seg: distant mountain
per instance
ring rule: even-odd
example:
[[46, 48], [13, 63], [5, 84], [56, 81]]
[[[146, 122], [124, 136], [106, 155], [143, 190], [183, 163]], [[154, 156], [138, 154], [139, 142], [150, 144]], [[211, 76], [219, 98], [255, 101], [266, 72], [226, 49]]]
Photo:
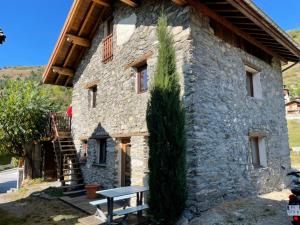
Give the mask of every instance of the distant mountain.
[[[6, 80], [13, 79], [29, 80], [32, 81], [41, 83], [42, 79], [42, 76], [45, 69], [45, 66], [20, 66], [16, 67], [12, 67], [0, 68], [0, 89], [6, 85]], [[42, 86], [46, 92], [50, 92], [52, 97], [57, 105], [58, 111], [65, 112], [65, 111], [70, 104], [71, 102], [72, 93], [72, 89], [60, 86], [50, 85], [42, 85]]]
[[42, 76], [45, 66], [19, 66], [15, 67], [8, 67], [0, 68], [0, 80], [9, 79], [11, 78], [14, 79], [18, 78], [23, 79], [31, 77], [29, 76], [37, 75]]
[[[284, 84], [286, 85], [288, 89], [290, 89], [291, 94], [292, 98], [299, 97], [300, 97], [300, 64], [299, 64], [284, 72], [283, 77]], [[292, 30], [287, 33], [293, 38], [300, 44], [300, 30]]]

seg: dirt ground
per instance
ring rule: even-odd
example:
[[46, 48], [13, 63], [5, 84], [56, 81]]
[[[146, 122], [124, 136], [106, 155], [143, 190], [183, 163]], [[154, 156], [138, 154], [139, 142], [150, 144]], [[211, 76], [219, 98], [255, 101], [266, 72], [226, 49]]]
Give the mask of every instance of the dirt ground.
[[83, 217], [87, 215], [56, 199], [52, 200], [47, 200], [36, 197], [31, 196], [26, 198], [16, 201], [0, 205], [0, 225], [18, 225], [22, 224], [27, 225], [73, 225], [77, 224], [77, 219]]
[[42, 183], [30, 184], [16, 192], [4, 194], [0, 194], [0, 225], [76, 225], [79, 218], [87, 216], [86, 214], [66, 204], [59, 200], [54, 197], [50, 197], [53, 199], [46, 199], [35, 196], [35, 193], [40, 193], [42, 190], [49, 189], [50, 186], [54, 187], [54, 191], [58, 183], [52, 183], [40, 182]]
[[290, 218], [287, 216], [286, 211], [287, 200], [290, 193], [290, 190], [285, 190], [281, 192], [272, 192], [272, 193], [253, 198], [241, 199], [233, 201], [225, 202], [202, 214], [202, 216], [191, 221], [188, 225], [291, 225]]
[[[86, 217], [86, 214], [57, 199], [43, 199], [33, 194], [49, 187], [49, 183], [42, 183], [40, 184], [31, 184], [30, 187], [26, 187], [17, 192], [0, 195], [0, 225], [80, 225], [78, 219]], [[195, 218], [187, 224], [191, 225], [291, 225], [290, 219], [286, 213], [286, 208], [288, 196], [290, 193], [289, 189], [281, 192], [274, 192], [254, 198], [241, 199], [222, 203], [208, 211], [203, 213], [200, 218]]]

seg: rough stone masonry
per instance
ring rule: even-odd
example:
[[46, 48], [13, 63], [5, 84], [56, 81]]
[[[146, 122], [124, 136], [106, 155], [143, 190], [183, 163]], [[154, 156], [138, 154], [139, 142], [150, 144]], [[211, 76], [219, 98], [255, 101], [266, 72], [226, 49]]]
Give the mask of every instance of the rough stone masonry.
[[[282, 77], [279, 59], [273, 59], [271, 63], [267, 63], [225, 42], [215, 35], [208, 18], [188, 7], [177, 7], [169, 1], [148, 0], [141, 2], [141, 6], [135, 9], [115, 3], [113, 19], [114, 27], [113, 31], [114, 55], [109, 63], [102, 63], [102, 41], [105, 35], [105, 23], [101, 24], [89, 50], [85, 54], [74, 79], [73, 102], [74, 114], [72, 130], [78, 151], [82, 148], [82, 139], [88, 139], [88, 158], [82, 169], [86, 184], [96, 182], [107, 188], [120, 185], [120, 142], [124, 137], [130, 138], [131, 176], [131, 184], [146, 184], [148, 148], [147, 143], [147, 130], [145, 116], [149, 92], [138, 94], [136, 90], [136, 69], [127, 65], [149, 54], [146, 60], [150, 83], [155, 70], [158, 44], [156, 34], [156, 26], [157, 20], [163, 9], [168, 18], [170, 29], [174, 36], [178, 71], [181, 76], [182, 94], [186, 110], [188, 185], [188, 196], [186, 216], [189, 219], [223, 200], [260, 193], [264, 193], [277, 189], [283, 189], [285, 182], [285, 174], [290, 164], [286, 121], [282, 88]], [[264, 134], [267, 166], [256, 168], [252, 163], [249, 136], [251, 132]], [[263, 97], [259, 99], [247, 96], [245, 65], [251, 65], [260, 71], [260, 81]], [[96, 152], [96, 139], [107, 137], [107, 155], [106, 164], [95, 164]], [[97, 83], [97, 107], [92, 109], [89, 105], [89, 92], [86, 86], [92, 82]]]

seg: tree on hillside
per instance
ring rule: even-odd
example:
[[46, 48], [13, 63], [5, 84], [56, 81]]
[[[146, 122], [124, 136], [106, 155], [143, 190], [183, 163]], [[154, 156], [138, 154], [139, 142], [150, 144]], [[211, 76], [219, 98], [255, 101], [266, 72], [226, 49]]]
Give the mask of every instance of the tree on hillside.
[[32, 159], [26, 148], [27, 144], [39, 141], [43, 138], [48, 122], [48, 116], [50, 111], [55, 109], [54, 105], [42, 87], [42, 86], [37, 83], [29, 81], [8, 80], [1, 91], [0, 98], [0, 149], [16, 157], [22, 157], [28, 160], [29, 166], [32, 169]]
[[[42, 87], [50, 98], [51, 98], [51, 100], [55, 102], [56, 105], [59, 112], [66, 112], [67, 109], [70, 104], [71, 104], [72, 90], [73, 89], [65, 87], [54, 85], [56, 86], [52, 85], [43, 84]], [[32, 71], [30, 76], [29, 76], [24, 80], [27, 80], [41, 83], [42, 85], [42, 78], [43, 70], [40, 70], [36, 71]]]
[[149, 179], [150, 197], [149, 201], [151, 213], [156, 220], [162, 224], [167, 225], [172, 225], [177, 221], [185, 207], [186, 195], [186, 164], [185, 131], [185, 115], [183, 106], [180, 95], [179, 75], [176, 71], [176, 65], [175, 52], [173, 38], [167, 28], [167, 19], [163, 15], [158, 22], [157, 34], [159, 41], [159, 50], [157, 68], [151, 84], [150, 99], [148, 103], [147, 114], [147, 123], [149, 134]]
[[5, 41], [6, 37], [6, 36], [2, 30], [1, 28], [0, 30], [0, 44], [1, 44]]

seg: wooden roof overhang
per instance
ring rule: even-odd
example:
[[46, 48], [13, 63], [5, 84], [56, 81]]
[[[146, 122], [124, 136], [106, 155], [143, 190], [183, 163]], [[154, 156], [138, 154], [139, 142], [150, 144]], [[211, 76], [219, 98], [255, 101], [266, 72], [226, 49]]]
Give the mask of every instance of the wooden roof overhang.
[[[248, 0], [171, 0], [178, 5], [190, 5], [203, 14], [222, 25], [247, 41], [270, 55], [279, 59], [283, 62], [291, 61], [296, 62], [300, 61], [300, 47], [281, 29], [266, 15], [252, 3]], [[112, 6], [113, 0], [75, 0], [58, 41], [46, 69], [43, 78], [44, 84], [52, 84], [72, 87], [72, 82], [74, 74], [80, 62], [84, 52], [90, 45], [93, 37], [100, 23], [113, 14]], [[131, 7], [138, 7], [137, 1], [131, 0], [119, 0]]]

